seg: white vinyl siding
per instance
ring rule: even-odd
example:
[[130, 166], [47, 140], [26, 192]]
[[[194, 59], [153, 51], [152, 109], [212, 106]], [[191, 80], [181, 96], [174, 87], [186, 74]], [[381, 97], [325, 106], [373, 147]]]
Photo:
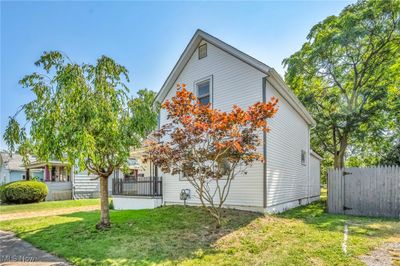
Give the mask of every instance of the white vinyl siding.
[[321, 171], [320, 160], [314, 156], [312, 154], [310, 157], [310, 195], [311, 197], [320, 196], [320, 179]]
[[[175, 94], [175, 83], [182, 83], [187, 84], [187, 89], [195, 93], [194, 89], [197, 82], [205, 77], [212, 76], [212, 81], [211, 100], [214, 108], [229, 112], [234, 104], [239, 106], [245, 108], [258, 101], [262, 101], [262, 79], [264, 74], [240, 60], [209, 43], [207, 44], [207, 57], [198, 60], [197, 52], [192, 55], [189, 61], [170, 90], [166, 98], [169, 99]], [[227, 205], [244, 206], [256, 206], [262, 208], [263, 202], [262, 175], [263, 163], [257, 162], [251, 167], [247, 169], [247, 175], [238, 176], [232, 182], [231, 190], [226, 203]], [[195, 192], [187, 181], [180, 181], [178, 175], [174, 176], [163, 174], [163, 194], [164, 202], [169, 203], [181, 203], [179, 196], [182, 189], [191, 189], [191, 198], [187, 203], [199, 203], [198, 199], [194, 197]], [[166, 113], [163, 109], [160, 114], [160, 125], [166, 124]], [[262, 152], [261, 145], [258, 152]]]
[[[267, 207], [283, 205], [306, 198], [310, 195], [309, 164], [310, 149], [309, 144], [309, 126], [294, 108], [267, 82], [266, 87], [266, 96], [267, 102], [272, 95], [279, 99], [279, 110], [275, 118], [269, 120], [271, 129], [267, 136], [267, 200]], [[211, 100], [213, 108], [229, 112], [234, 104], [244, 108], [262, 100], [262, 80], [267, 75], [232, 55], [208, 43], [207, 48], [207, 56], [199, 61], [197, 51], [194, 52], [175, 82], [171, 87], [166, 97], [168, 99], [175, 95], [177, 82], [187, 84], [187, 89], [196, 94], [196, 83], [205, 77], [212, 76]], [[262, 162], [257, 162], [247, 169], [247, 174], [240, 176], [233, 180], [230, 193], [225, 206], [230, 207], [250, 207], [254, 210], [263, 210], [263, 166]], [[182, 189], [190, 189], [192, 197], [186, 203], [193, 204], [199, 203], [194, 190], [188, 182], [179, 180], [179, 175], [174, 176], [163, 174], [163, 199], [165, 204], [184, 203], [178, 198]], [[160, 111], [160, 126], [167, 122], [165, 110]], [[301, 153], [303, 149], [306, 153], [306, 160], [305, 165], [301, 163]], [[263, 153], [263, 146], [259, 145], [258, 152]]]
[[[309, 129], [307, 124], [286, 100], [281, 97], [271, 85], [267, 81], [267, 88], [266, 92], [267, 100], [272, 96], [279, 98], [279, 109], [274, 119], [270, 119], [270, 126], [271, 130], [267, 135], [267, 205], [268, 207], [280, 204], [284, 204], [296, 200], [308, 197], [308, 186], [309, 182], [308, 177], [309, 143]], [[306, 153], [306, 160], [304, 165], [301, 161], [301, 153], [303, 149]]]
[[[82, 198], [94, 198], [99, 197], [100, 189], [100, 181], [96, 175], [91, 174], [86, 171], [75, 173], [74, 174], [74, 180], [73, 184], [74, 194], [75, 198], [79, 199]], [[108, 179], [108, 190], [110, 195], [111, 195], [112, 187], [112, 180], [114, 177], [114, 172]]]

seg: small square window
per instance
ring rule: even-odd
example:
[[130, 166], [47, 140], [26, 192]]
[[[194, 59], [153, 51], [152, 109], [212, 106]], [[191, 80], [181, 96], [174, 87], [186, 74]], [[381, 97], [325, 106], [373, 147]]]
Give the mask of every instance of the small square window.
[[[188, 162], [190, 163], [183, 164], [182, 166], [184, 170], [189, 170], [189, 169], [194, 167], [193, 162]], [[187, 175], [184, 173], [180, 172], [179, 175], [179, 180], [182, 181], [188, 181], [188, 175]]]
[[197, 97], [200, 102], [202, 105], [206, 105], [210, 103], [210, 80], [206, 80], [196, 84], [197, 90]]
[[201, 59], [207, 56], [207, 45], [206, 43], [201, 45], [200, 45], [198, 49], [198, 58]]
[[306, 165], [306, 151], [302, 150], [301, 151], [301, 163], [302, 165]]
[[186, 175], [183, 173], [179, 173], [179, 181], [188, 181], [188, 179], [187, 175]]
[[217, 162], [217, 166], [220, 173], [226, 178], [229, 173], [231, 165], [227, 159], [225, 158]]

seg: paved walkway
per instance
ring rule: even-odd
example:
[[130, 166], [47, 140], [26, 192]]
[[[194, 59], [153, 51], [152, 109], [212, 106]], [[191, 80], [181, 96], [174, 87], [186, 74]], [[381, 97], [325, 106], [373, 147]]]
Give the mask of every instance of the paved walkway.
[[360, 257], [361, 261], [365, 263], [366, 266], [385, 266], [400, 265], [400, 243], [385, 243], [385, 244], [369, 253]]
[[74, 212], [89, 211], [98, 210], [100, 206], [96, 205], [89, 205], [91, 206], [86, 206], [74, 207], [58, 209], [51, 210], [47, 210], [31, 212], [22, 212], [18, 213], [2, 214], [0, 216], [0, 221], [12, 220], [16, 219], [29, 218], [58, 215], [74, 213]]
[[30, 265], [34, 266], [38, 265], [43, 266], [66, 266], [70, 265], [64, 260], [38, 249], [34, 247], [30, 244], [16, 237], [13, 233], [2, 231], [0, 231], [0, 266], [9, 266]]

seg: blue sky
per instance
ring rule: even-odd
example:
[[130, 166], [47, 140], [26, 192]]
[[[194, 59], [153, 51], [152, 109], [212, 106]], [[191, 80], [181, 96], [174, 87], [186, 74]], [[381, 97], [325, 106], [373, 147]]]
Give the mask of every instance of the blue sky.
[[[283, 76], [284, 70], [281, 64], [282, 60], [298, 50], [304, 42], [307, 34], [312, 26], [330, 15], [338, 14], [344, 7], [354, 1], [268, 2], [103, 2], [7, 2], [1, 1], [1, 56], [0, 133], [2, 137], [9, 116], [14, 114], [18, 106], [33, 99], [33, 93], [19, 86], [18, 81], [25, 75], [37, 70], [33, 64], [44, 51], [59, 50], [64, 52], [76, 62], [94, 63], [96, 59], [102, 55], [109, 55], [129, 70], [131, 81], [129, 85], [132, 94], [143, 87], [158, 91], [195, 31], [199, 28], [207, 32], [275, 68]], [[6, 148], [1, 137], [0, 148]]]

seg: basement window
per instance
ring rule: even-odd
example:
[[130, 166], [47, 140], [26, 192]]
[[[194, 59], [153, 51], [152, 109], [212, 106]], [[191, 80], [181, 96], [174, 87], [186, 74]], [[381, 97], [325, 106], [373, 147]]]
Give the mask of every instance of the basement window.
[[207, 43], [203, 43], [205, 44], [200, 45], [198, 49], [198, 58], [201, 59], [207, 56]]

